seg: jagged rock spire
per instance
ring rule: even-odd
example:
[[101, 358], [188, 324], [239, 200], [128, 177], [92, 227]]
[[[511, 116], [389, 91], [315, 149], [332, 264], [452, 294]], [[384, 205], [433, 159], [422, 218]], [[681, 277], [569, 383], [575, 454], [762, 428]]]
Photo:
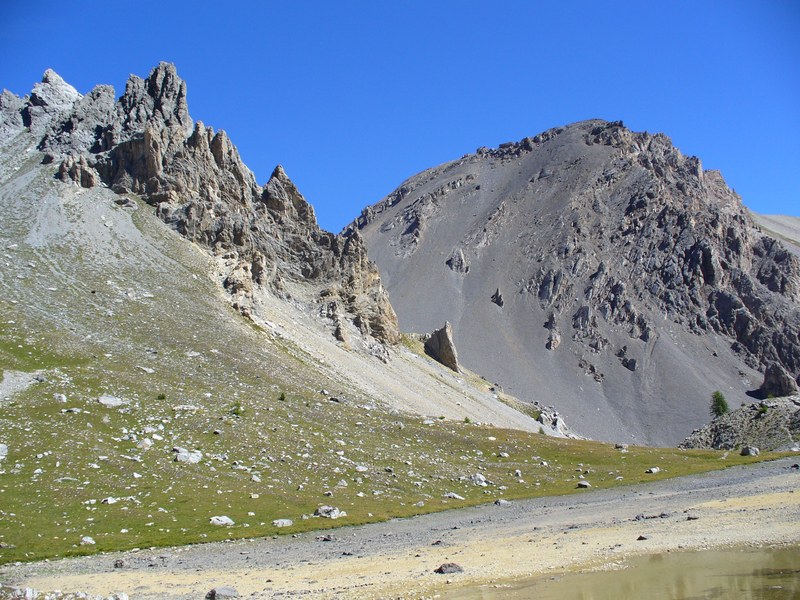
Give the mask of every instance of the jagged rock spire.
[[358, 236], [337, 236], [319, 229], [313, 209], [279, 165], [262, 189], [223, 130], [218, 132], [189, 117], [186, 85], [172, 64], [160, 63], [145, 80], [132, 74], [121, 97], [115, 103], [113, 88], [100, 85], [84, 98], [50, 69], [25, 102], [5, 93], [0, 100], [0, 131], [12, 135], [21, 131], [15, 115], [20, 115], [40, 139], [38, 146], [46, 155], [46, 161], [59, 161], [57, 176], [89, 188], [101, 181], [119, 193], [137, 193], [155, 207], [156, 214], [187, 238], [206, 247], [212, 253], [225, 258], [228, 271], [222, 280], [239, 308], [248, 315], [254, 306], [253, 295], [259, 289], [285, 297], [303, 298], [324, 306], [317, 311], [330, 317], [340, 332], [348, 327], [365, 339], [395, 344], [399, 339], [396, 317], [375, 268]]

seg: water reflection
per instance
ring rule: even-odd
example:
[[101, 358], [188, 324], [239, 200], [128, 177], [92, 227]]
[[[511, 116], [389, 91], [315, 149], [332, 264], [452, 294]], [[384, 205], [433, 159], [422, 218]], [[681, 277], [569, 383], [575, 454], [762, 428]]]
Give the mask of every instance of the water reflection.
[[695, 552], [676, 552], [636, 558], [625, 561], [626, 568], [620, 570], [569, 574], [556, 577], [539, 578], [500, 586], [482, 586], [470, 589], [449, 590], [441, 596], [451, 600], [535, 599], [540, 600], [742, 600], [797, 600], [800, 596], [800, 547], [774, 549], [722, 550]]

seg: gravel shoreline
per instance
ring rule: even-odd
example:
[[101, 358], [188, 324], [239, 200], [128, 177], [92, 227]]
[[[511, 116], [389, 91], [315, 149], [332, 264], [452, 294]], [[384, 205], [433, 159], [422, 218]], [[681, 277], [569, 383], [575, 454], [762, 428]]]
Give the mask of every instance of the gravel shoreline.
[[[731, 546], [800, 544], [800, 472], [792, 467], [798, 459], [784, 459], [647, 484], [515, 502], [505, 506], [486, 505], [376, 524], [270, 538], [110, 554], [48, 562], [0, 567], [0, 583], [43, 590], [60, 589], [102, 595], [124, 592], [132, 599], [201, 599], [212, 587], [234, 586], [242, 597], [269, 598], [296, 596], [319, 598], [418, 598], [434, 596], [437, 590], [534, 576], [567, 569], [599, 568], [629, 556], [685, 549], [700, 549]], [[434, 569], [444, 562], [456, 562], [464, 572], [447, 575], [434, 574]]]

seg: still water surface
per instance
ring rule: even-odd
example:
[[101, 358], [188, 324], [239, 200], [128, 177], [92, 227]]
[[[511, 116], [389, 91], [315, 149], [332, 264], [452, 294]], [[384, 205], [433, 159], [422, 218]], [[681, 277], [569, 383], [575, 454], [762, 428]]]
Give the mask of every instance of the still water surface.
[[497, 587], [483, 586], [470, 589], [451, 590], [440, 597], [450, 600], [497, 600], [501, 599], [576, 600], [800, 600], [800, 547], [774, 549], [724, 550], [693, 552], [674, 552], [634, 558], [624, 561], [625, 569], [587, 573], [569, 573], [556, 577], [547, 576]]

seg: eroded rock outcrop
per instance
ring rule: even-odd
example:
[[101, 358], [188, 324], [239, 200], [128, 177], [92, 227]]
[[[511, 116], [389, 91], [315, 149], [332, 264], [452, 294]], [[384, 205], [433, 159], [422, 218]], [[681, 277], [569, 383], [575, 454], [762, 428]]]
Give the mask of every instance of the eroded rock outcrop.
[[253, 308], [252, 295], [259, 290], [317, 306], [318, 313], [331, 319], [333, 328], [351, 329], [368, 340], [392, 344], [399, 340], [396, 316], [358, 233], [335, 235], [319, 229], [313, 209], [279, 165], [264, 186], [259, 186], [226, 133], [193, 121], [188, 112], [186, 83], [179, 78], [173, 64], [162, 63], [145, 79], [131, 75], [123, 95], [115, 102], [113, 88], [99, 85], [84, 97], [50, 70], [27, 98], [21, 99], [4, 92], [0, 106], [0, 124], [9, 135], [25, 126], [41, 138], [38, 147], [45, 155], [44, 162], [58, 163], [57, 178], [89, 188], [102, 182], [120, 194], [137, 194], [152, 205], [160, 218], [184, 236], [210, 250], [223, 264], [222, 282], [237, 307], [248, 315]]
[[457, 351], [453, 340], [452, 327], [449, 322], [445, 322], [444, 326], [427, 335], [423, 338], [425, 353], [448, 368], [456, 372], [460, 372]]
[[773, 362], [768, 365], [765, 371], [764, 380], [759, 390], [762, 396], [765, 398], [790, 396], [798, 392], [797, 381], [779, 364]]

